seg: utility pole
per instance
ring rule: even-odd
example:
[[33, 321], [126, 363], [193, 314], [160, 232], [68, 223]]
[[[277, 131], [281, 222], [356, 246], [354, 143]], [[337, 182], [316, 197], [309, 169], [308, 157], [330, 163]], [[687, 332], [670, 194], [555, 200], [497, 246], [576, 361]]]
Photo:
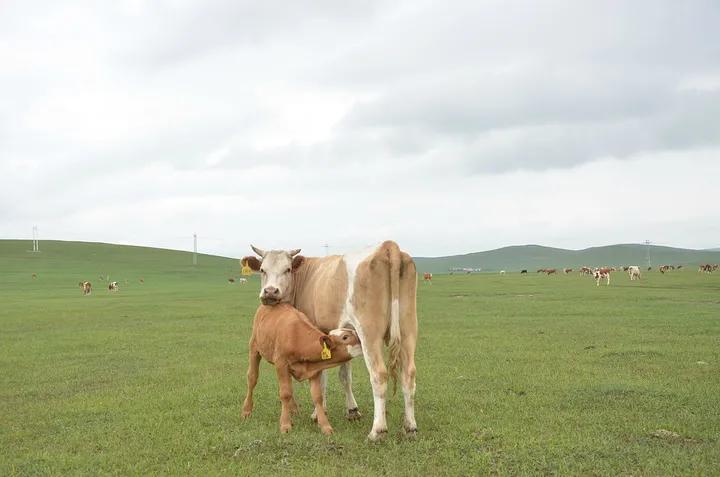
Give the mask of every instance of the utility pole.
[[193, 261], [193, 265], [197, 265], [197, 234], [195, 233], [193, 234], [194, 242]]
[[328, 256], [329, 252], [329, 244], [325, 243], [325, 244], [321, 246], [324, 248], [325, 248], [325, 256]]
[[39, 252], [39, 245], [38, 230], [37, 226], [33, 226], [33, 252]]
[[646, 246], [646, 257], [647, 265], [648, 269], [651, 265], [650, 254], [650, 246], [651, 242], [649, 240], [645, 240], [644, 242]]

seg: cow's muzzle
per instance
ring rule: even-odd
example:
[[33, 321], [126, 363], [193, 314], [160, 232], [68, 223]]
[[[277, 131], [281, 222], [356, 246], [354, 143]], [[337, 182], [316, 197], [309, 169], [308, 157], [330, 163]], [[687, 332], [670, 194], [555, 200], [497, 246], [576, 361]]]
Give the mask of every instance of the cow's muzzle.
[[270, 286], [264, 288], [262, 293], [260, 297], [261, 302], [265, 305], [274, 305], [280, 302], [280, 290], [275, 287]]

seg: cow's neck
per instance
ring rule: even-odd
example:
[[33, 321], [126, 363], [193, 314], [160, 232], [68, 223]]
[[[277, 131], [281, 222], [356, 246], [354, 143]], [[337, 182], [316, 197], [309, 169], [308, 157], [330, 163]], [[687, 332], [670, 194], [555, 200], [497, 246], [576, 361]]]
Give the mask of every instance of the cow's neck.
[[294, 273], [294, 282], [291, 304], [296, 307], [296, 297], [305, 293], [305, 288], [316, 269], [319, 261], [322, 258], [316, 257], [305, 257], [305, 258], [302, 264]]

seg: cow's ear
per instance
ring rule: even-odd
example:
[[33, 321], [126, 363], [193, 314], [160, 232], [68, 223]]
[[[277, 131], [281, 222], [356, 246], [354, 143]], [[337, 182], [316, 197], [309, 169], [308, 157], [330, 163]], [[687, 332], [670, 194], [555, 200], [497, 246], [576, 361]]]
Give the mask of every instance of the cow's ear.
[[249, 266], [252, 270], [256, 272], [259, 271], [261, 266], [261, 262], [257, 257], [253, 256], [246, 256], [241, 259], [241, 264]]
[[333, 350], [336, 346], [336, 345], [330, 336], [326, 335], [324, 335], [320, 337], [320, 339], [321, 345], [325, 345], [331, 350]]
[[301, 255], [297, 255], [293, 258], [292, 263], [292, 267], [293, 271], [297, 270], [303, 263], [305, 259], [305, 257]]

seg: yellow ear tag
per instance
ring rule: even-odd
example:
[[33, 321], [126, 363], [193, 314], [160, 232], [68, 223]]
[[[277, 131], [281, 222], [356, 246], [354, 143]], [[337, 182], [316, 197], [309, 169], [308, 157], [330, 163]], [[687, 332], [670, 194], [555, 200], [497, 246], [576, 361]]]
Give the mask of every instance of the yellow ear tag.
[[249, 266], [248, 267], [247, 261], [242, 261], [242, 265], [241, 274], [244, 275], [252, 275], [253, 271]]
[[321, 358], [322, 360], [326, 360], [331, 359], [331, 352], [326, 343], [324, 341], [323, 343], [323, 348], [321, 354]]

